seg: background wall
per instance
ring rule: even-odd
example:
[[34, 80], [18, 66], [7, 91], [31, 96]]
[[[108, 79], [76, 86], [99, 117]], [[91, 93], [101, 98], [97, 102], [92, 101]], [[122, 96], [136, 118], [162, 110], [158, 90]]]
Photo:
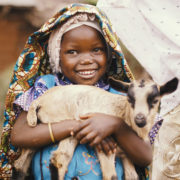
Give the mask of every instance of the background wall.
[[[33, 32], [36, 28], [34, 27], [23, 18], [26, 11], [25, 9], [19, 9], [13, 8], [7, 13], [9, 14], [4, 14], [1, 6], [0, 25], [0, 127], [3, 127], [2, 126], [5, 97], [13, 70], [13, 67], [18, 57], [24, 46], [26, 40], [29, 34]], [[1, 128], [0, 129], [1, 132]]]

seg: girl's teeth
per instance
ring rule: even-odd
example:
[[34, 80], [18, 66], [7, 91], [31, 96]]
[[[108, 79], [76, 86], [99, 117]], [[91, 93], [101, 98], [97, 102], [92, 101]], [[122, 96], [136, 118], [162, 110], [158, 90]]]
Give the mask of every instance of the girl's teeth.
[[89, 75], [95, 72], [94, 70], [92, 71], [80, 71], [79, 74], [84, 75]]

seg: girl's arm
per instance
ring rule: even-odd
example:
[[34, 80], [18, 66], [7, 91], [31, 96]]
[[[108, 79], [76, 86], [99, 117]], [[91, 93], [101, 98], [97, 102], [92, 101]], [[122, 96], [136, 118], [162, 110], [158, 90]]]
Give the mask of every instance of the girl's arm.
[[138, 165], [144, 167], [150, 164], [152, 160], [152, 150], [150, 144], [143, 141], [129, 126], [125, 124], [123, 120], [117, 117], [99, 113], [93, 113], [95, 114], [90, 114], [82, 116], [83, 119], [86, 119], [86, 121], [82, 122], [76, 126], [73, 130], [75, 134], [75, 137], [83, 144], [88, 142], [91, 146], [95, 146], [99, 144], [104, 138], [108, 136], [113, 135], [119, 145], [133, 162]]
[[[48, 124], [45, 124], [41, 123], [36, 125], [38, 126], [34, 127], [30, 127], [27, 123], [27, 112], [25, 112], [23, 111], [18, 117], [15, 123], [11, 132], [11, 141], [12, 145], [25, 148], [38, 148], [47, 145], [51, 144], [52, 142], [49, 131]], [[51, 124], [54, 137], [56, 141], [59, 141], [71, 135], [70, 134], [70, 133], [73, 127], [79, 123], [78, 121], [72, 120], [64, 120], [66, 121], [62, 121], [59, 123], [53, 123]]]
[[132, 161], [132, 162], [141, 167], [145, 167], [149, 165], [152, 161], [152, 148], [150, 144], [150, 142], [146, 142], [141, 139], [124, 121], [122, 121], [121, 126], [113, 133], [115, 138], [117, 142], [127, 155]]
[[[52, 143], [52, 141], [50, 137], [49, 129], [47, 124], [39, 123], [36, 127], [32, 127], [28, 126], [26, 116], [27, 118], [27, 112], [22, 112], [18, 118], [17, 119], [12, 130], [11, 135], [11, 141], [12, 145], [20, 147], [29, 148], [38, 148]], [[62, 121], [59, 123], [53, 123], [51, 124], [54, 137], [57, 142], [69, 136], [74, 126], [78, 124], [78, 122], [74, 120], [64, 120], [66, 121]], [[107, 154], [111, 153], [112, 152], [116, 149], [116, 144], [112, 137], [111, 139], [111, 137], [105, 139], [99, 144], [98, 144], [97, 148], [99, 151], [103, 151]]]

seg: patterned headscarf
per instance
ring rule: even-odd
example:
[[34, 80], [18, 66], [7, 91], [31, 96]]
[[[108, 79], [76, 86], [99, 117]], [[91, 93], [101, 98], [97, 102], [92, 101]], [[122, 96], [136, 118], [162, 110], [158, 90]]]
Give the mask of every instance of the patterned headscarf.
[[55, 29], [63, 24], [70, 18], [75, 15], [79, 13], [86, 13], [91, 15], [94, 14], [97, 21], [100, 27], [107, 44], [111, 47], [112, 55], [112, 60], [110, 68], [108, 75], [114, 75], [118, 79], [126, 81], [130, 81], [133, 77], [122, 55], [120, 46], [119, 41], [115, 33], [112, 28], [111, 24], [105, 14], [96, 7], [91, 5], [83, 4], [72, 4], [58, 12], [56, 15], [51, 18], [37, 31], [32, 34], [28, 39], [26, 43], [23, 51], [19, 57], [14, 68], [14, 72], [8, 91], [6, 99], [6, 108], [4, 114], [4, 126], [1, 140], [0, 153], [0, 178], [4, 179], [12, 176], [12, 164], [19, 154], [17, 149], [10, 144], [10, 132], [14, 124], [15, 119], [19, 113], [13, 109], [13, 102], [23, 93], [33, 86], [34, 82], [38, 76], [51, 73], [53, 72], [49, 63], [49, 59], [47, 51], [48, 40], [50, 35]]

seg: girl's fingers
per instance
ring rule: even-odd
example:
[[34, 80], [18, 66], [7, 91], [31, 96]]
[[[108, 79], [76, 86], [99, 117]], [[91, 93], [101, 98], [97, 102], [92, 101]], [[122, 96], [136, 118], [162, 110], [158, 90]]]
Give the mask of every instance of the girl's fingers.
[[98, 147], [99, 152], [100, 150], [104, 152], [105, 154], [109, 155], [116, 152], [116, 149], [117, 145], [113, 138], [109, 137], [108, 137], [104, 139], [100, 142], [101, 143], [95, 146]]
[[104, 150], [105, 154], [110, 155], [108, 154], [112, 154], [112, 151], [110, 146], [109, 145], [108, 141], [104, 139], [103, 141], [102, 139], [101, 145], [102, 143], [103, 152]]
[[80, 123], [75, 127], [74, 127], [72, 131], [74, 131], [70, 133], [72, 134], [75, 134], [79, 132], [80, 130], [81, 132], [81, 129], [85, 128], [89, 123], [88, 119], [93, 115], [89, 113], [85, 114], [79, 116], [81, 120], [85, 120], [80, 122], [82, 123]]
[[102, 146], [103, 145], [100, 144], [96, 145], [96, 148], [98, 152], [102, 152], [103, 150]]
[[89, 124], [89, 122], [88, 121], [84, 121], [80, 123], [75, 127], [73, 128], [71, 132], [75, 135]]
[[91, 142], [96, 136], [97, 134], [95, 132], [91, 132], [88, 134], [80, 140], [80, 144], [83, 144]]
[[76, 133], [75, 133], [74, 137], [79, 141], [83, 140], [81, 139], [83, 138], [92, 132], [90, 127], [86, 126], [81, 129]]
[[107, 137], [105, 140], [109, 147], [110, 154], [112, 152], [116, 153], [114, 152], [116, 152], [117, 144], [112, 137]]
[[95, 138], [89, 145], [92, 147], [98, 145], [102, 140], [102, 138], [101, 138], [99, 136], [95, 137]]
[[79, 115], [80, 119], [87, 119], [91, 117], [93, 115], [90, 113], [86, 113], [88, 114], [83, 114]]

